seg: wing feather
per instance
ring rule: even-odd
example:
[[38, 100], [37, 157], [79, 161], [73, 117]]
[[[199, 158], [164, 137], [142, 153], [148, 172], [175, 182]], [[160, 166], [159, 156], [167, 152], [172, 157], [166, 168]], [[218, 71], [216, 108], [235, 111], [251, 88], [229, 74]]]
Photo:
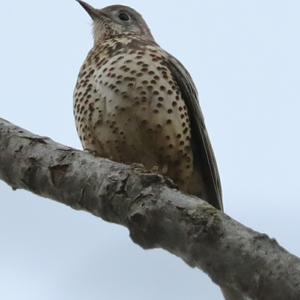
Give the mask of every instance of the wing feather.
[[168, 60], [165, 62], [171, 71], [174, 78], [180, 87], [183, 97], [188, 109], [189, 117], [191, 122], [192, 140], [192, 144], [195, 162], [204, 180], [206, 189], [207, 199], [204, 199], [217, 208], [223, 210], [222, 197], [222, 192], [220, 179], [216, 161], [214, 154], [204, 122], [204, 118], [198, 101], [198, 94], [196, 88], [190, 75], [183, 65], [174, 57], [168, 53]]

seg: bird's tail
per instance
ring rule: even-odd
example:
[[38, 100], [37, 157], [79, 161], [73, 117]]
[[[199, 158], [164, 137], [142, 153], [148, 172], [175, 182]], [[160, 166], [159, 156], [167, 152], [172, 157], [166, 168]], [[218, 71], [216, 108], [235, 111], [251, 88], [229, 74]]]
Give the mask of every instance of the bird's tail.
[[238, 291], [232, 288], [226, 287], [221, 287], [222, 292], [225, 300], [251, 300], [251, 299], [243, 295]]

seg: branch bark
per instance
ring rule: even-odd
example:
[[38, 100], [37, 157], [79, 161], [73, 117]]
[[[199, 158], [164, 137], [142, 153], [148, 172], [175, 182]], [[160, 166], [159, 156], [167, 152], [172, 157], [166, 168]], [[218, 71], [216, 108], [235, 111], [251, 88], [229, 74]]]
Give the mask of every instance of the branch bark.
[[14, 189], [25, 189], [41, 196], [52, 199], [79, 210], [85, 210], [107, 221], [123, 225], [127, 227], [134, 242], [146, 249], [155, 248], [162, 248], [180, 257], [190, 266], [197, 267], [207, 273], [214, 282], [238, 295], [236, 299], [279, 300], [300, 300], [300, 259], [289, 253], [266, 235], [251, 230], [217, 210], [201, 199], [183, 194], [174, 187], [171, 181], [157, 174], [147, 172], [142, 167], [119, 164], [57, 143], [48, 138], [35, 135], [0, 118], [0, 178]]

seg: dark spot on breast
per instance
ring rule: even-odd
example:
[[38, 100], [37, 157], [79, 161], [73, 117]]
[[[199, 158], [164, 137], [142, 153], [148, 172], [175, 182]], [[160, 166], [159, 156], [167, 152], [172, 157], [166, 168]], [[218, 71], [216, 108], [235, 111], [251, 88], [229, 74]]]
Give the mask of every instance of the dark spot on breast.
[[95, 110], [94, 105], [94, 103], [89, 103], [89, 108], [92, 112], [93, 111]]

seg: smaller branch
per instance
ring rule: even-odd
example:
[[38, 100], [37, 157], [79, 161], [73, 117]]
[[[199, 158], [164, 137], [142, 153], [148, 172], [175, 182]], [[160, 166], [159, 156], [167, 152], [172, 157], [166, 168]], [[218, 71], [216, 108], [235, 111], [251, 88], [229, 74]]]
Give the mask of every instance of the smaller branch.
[[50, 198], [77, 209], [85, 210], [108, 221], [120, 224], [127, 227], [133, 240], [145, 249], [162, 248], [180, 257], [191, 266], [200, 268], [209, 275], [211, 279], [220, 286], [230, 289], [251, 299], [266, 300], [300, 300], [300, 260], [278, 245], [276, 241], [246, 227], [196, 197], [184, 195], [174, 188], [171, 182], [159, 175], [148, 173], [134, 166], [129, 166], [94, 157], [90, 154], [61, 145], [47, 138], [37, 136], [0, 118], [0, 178], [15, 189], [22, 188], [44, 197]]

